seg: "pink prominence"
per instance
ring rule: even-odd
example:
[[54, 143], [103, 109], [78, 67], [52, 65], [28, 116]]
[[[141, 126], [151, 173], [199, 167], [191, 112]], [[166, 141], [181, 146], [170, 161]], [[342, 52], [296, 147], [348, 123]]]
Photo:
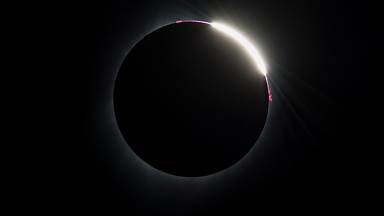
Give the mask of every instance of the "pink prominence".
[[268, 83], [268, 79], [266, 75], [265, 78], [267, 84], [268, 92], [268, 96], [269, 102], [272, 102], [272, 94], [269, 82]]

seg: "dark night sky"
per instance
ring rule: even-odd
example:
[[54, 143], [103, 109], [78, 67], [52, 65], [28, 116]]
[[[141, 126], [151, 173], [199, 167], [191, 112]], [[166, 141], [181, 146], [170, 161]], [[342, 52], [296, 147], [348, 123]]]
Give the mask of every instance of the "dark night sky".
[[[362, 180], [368, 178], [369, 170], [363, 164], [367, 157], [364, 150], [371, 142], [369, 118], [374, 112], [367, 105], [373, 97], [369, 88], [373, 72], [366, 65], [374, 39], [369, 36], [371, 13], [367, 4], [359, 4], [346, 1], [168, 1], [146, 1], [107, 1], [100, 3], [57, 5], [40, 20], [45, 20], [52, 16], [58, 16], [59, 20], [43, 29], [55, 37], [43, 41], [49, 42], [51, 61], [46, 60], [51, 72], [43, 82], [53, 89], [58, 89], [58, 93], [50, 92], [47, 100], [55, 104], [46, 109], [49, 121], [44, 127], [44, 140], [48, 143], [39, 153], [37, 168], [29, 173], [33, 180], [25, 187], [33, 190], [26, 198], [33, 206], [34, 194], [43, 196], [42, 202], [63, 208], [82, 207], [86, 209], [107, 207], [120, 208], [130, 215], [161, 212], [172, 213], [188, 212], [198, 214], [211, 210], [215, 212], [228, 211], [242, 212], [247, 210], [256, 213], [260, 207], [289, 205], [293, 209], [308, 206], [317, 209], [332, 207], [344, 208], [340, 200], [350, 203], [359, 202], [368, 183]], [[112, 96], [114, 79], [125, 56], [135, 43], [147, 33], [180, 19], [219, 20], [226, 21], [254, 39], [262, 49], [269, 67], [269, 73], [273, 94], [273, 104], [267, 124], [260, 142], [238, 166], [216, 175], [199, 178], [189, 178], [170, 176], [149, 167], [131, 154], [130, 150], [118, 131], [113, 116]]]

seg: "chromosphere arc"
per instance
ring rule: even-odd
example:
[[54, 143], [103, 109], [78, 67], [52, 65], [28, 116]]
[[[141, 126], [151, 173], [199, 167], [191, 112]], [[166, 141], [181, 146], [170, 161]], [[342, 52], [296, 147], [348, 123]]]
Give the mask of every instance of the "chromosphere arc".
[[267, 70], [266, 65], [260, 53], [252, 43], [242, 34], [231, 26], [218, 22], [209, 22], [197, 20], [179, 20], [175, 23], [180, 23], [191, 22], [207, 24], [211, 25], [214, 28], [220, 31], [234, 39], [237, 42], [246, 50], [254, 61], [258, 69], [263, 75], [267, 75]]
[[210, 22], [198, 20], [177, 20], [176, 23], [189, 23], [187, 22], [196, 23], [201, 23], [210, 25], [214, 28], [220, 31], [234, 39], [237, 42], [245, 49], [250, 56], [254, 62], [258, 70], [266, 77], [266, 81], [268, 86], [268, 98], [271, 103], [272, 99], [272, 93], [266, 76], [267, 74], [267, 68], [265, 63], [260, 53], [252, 43], [242, 34], [231, 26], [218, 22]]

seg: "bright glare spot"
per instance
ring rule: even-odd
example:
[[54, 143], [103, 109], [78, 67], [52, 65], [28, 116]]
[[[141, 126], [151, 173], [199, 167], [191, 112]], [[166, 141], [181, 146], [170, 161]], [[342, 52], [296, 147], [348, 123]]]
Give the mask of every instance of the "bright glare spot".
[[260, 72], [265, 76], [266, 76], [267, 72], [266, 66], [259, 52], [255, 47], [255, 46], [250, 43], [248, 39], [236, 30], [231, 27], [221, 23], [220, 23], [213, 22], [209, 24], [216, 29], [222, 32], [231, 37], [236, 41], [242, 46], [244, 47], [247, 52], [248, 52], [255, 63]]

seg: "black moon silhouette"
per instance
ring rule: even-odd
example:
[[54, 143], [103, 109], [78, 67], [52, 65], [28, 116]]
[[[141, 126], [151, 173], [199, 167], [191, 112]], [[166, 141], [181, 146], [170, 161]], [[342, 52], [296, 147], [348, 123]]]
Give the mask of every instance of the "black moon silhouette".
[[235, 164], [249, 152], [259, 138], [266, 121], [268, 110], [268, 87], [265, 77], [257, 71], [252, 60], [240, 45], [224, 34], [214, 30], [210, 25], [199, 23], [179, 23], [165, 26], [147, 35], [134, 46], [123, 61], [115, 81], [113, 102], [116, 120], [122, 135], [135, 154], [144, 161], [153, 167], [164, 172], [179, 176], [204, 176], [221, 171]]

